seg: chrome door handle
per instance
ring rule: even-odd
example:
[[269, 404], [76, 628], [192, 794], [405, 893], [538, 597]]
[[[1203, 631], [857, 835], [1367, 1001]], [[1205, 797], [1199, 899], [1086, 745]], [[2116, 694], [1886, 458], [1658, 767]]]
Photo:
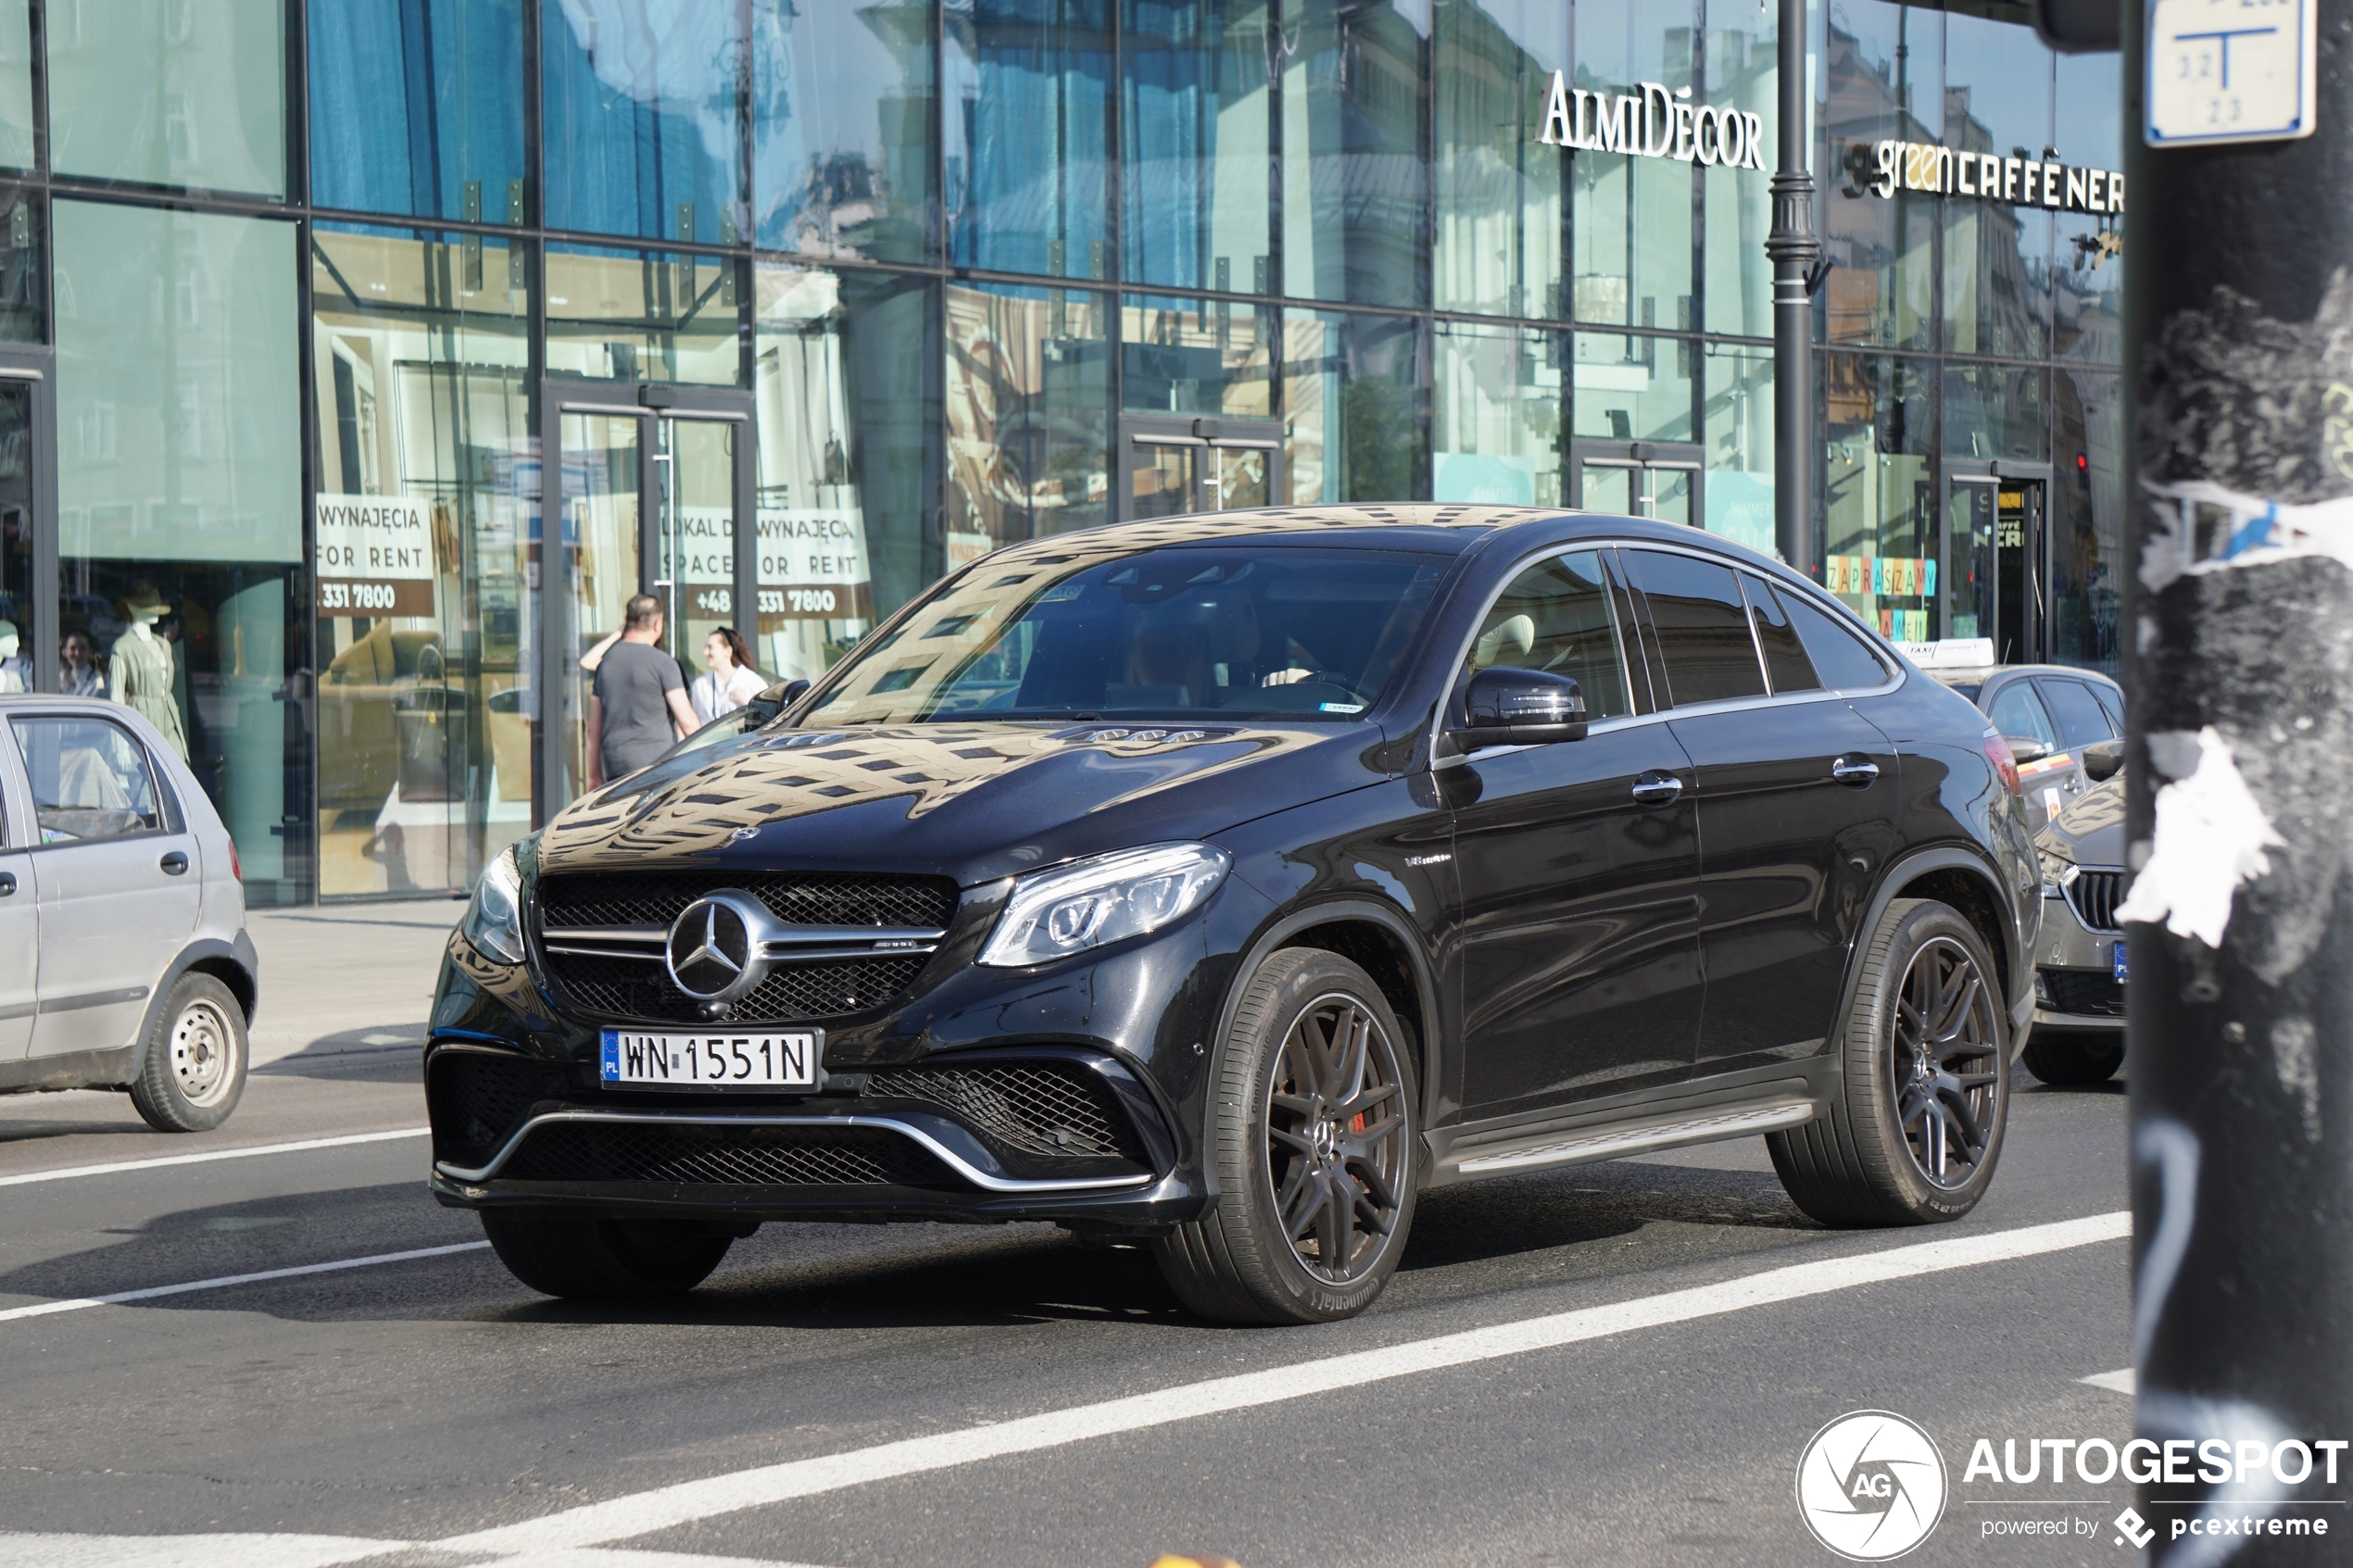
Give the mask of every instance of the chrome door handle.
[[1637, 778], [1631, 789], [1632, 797], [1639, 803], [1645, 805], [1661, 805], [1672, 803], [1679, 798], [1683, 787], [1681, 780], [1671, 774], [1648, 771]]
[[162, 856], [159, 861], [159, 868], [168, 874], [177, 876], [184, 873], [189, 868], [188, 857], [181, 851], [171, 851]]
[[1858, 788], [1869, 786], [1880, 776], [1880, 769], [1876, 764], [1858, 757], [1847, 756], [1834, 759], [1831, 771], [1831, 779], [1840, 784]]

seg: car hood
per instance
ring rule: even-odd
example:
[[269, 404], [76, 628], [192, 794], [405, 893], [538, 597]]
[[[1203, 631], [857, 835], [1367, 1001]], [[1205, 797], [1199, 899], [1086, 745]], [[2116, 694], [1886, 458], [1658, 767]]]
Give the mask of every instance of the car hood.
[[2037, 845], [2083, 866], [2120, 867], [2125, 864], [2125, 775], [2121, 771], [2084, 793], [2060, 811], [2037, 836]]
[[952, 876], [965, 886], [1088, 854], [1148, 843], [1200, 839], [1256, 817], [1380, 781], [1383, 734], [1375, 725], [1044, 725], [957, 723], [764, 732], [672, 759], [582, 798], [554, 818], [538, 843], [541, 873], [677, 864], [707, 868], [857, 870]]

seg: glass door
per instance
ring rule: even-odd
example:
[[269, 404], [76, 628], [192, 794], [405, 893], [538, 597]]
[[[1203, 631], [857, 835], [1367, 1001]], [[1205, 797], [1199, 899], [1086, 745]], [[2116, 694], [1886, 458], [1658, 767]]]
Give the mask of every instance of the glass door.
[[[56, 673], [44, 680], [38, 667], [56, 660], [60, 650], [48, 648], [54, 610], [35, 586], [36, 560], [44, 532], [37, 526], [33, 478], [36, 381], [0, 378], [0, 694], [60, 690]], [[85, 633], [78, 633], [75, 692], [94, 696], [95, 660]]]
[[1267, 507], [1284, 493], [1280, 425], [1276, 420], [1131, 416], [1122, 420], [1120, 521]]
[[646, 421], [633, 414], [567, 413], [562, 416], [561, 469], [564, 637], [554, 640], [562, 654], [563, 718], [557, 744], [562, 772], [561, 801], [584, 791], [588, 776], [585, 749], [586, 716], [595, 676], [580, 663], [589, 651], [623, 630], [627, 601], [641, 590], [642, 470], [646, 467]]
[[1571, 443], [1571, 505], [1579, 509], [1645, 518], [1688, 525], [1696, 525], [1705, 515], [1700, 503], [1703, 469], [1699, 447], [1686, 443], [1580, 442]]
[[703, 668], [706, 639], [723, 627], [738, 632], [748, 645], [753, 641], [753, 628], [734, 625], [736, 526], [734, 480], [738, 426], [731, 421], [664, 418], [652, 420], [660, 559], [652, 591], [664, 601], [664, 646], [683, 663], [690, 678]]
[[655, 597], [663, 614], [660, 647], [678, 659], [686, 683], [703, 671], [705, 639], [724, 625], [752, 640], [736, 608], [756, 603], [756, 553], [736, 545], [751, 534], [754, 470], [749, 395], [731, 390], [549, 380], [542, 383], [543, 449], [554, 450], [560, 545], [544, 568], [550, 590], [539, 595], [542, 688], [560, 696], [541, 741], [534, 814], [542, 823], [587, 787], [586, 722], [595, 675], [580, 660], [623, 630], [628, 601], [640, 593]]
[[1957, 473], [1952, 477], [1946, 513], [1944, 622], [1946, 636], [1957, 639], [1982, 638], [1992, 641], [1997, 663], [2039, 662], [2045, 656], [2045, 508], [2047, 486], [2044, 479]]

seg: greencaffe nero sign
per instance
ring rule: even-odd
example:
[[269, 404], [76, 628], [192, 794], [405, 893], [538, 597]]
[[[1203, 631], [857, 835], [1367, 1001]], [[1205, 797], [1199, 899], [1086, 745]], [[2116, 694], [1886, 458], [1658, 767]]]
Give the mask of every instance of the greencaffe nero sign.
[[1564, 71], [1553, 72], [1540, 141], [1545, 144], [1763, 170], [1763, 128], [1758, 115], [1690, 102], [1691, 88], [1672, 89], [1652, 81], [1639, 83], [1635, 93], [1620, 94], [1568, 87]]
[[1889, 199], [1901, 190], [2095, 214], [2121, 214], [2124, 209], [2125, 177], [2119, 171], [2065, 165], [2059, 161], [1962, 151], [1938, 144], [1886, 140], [1871, 144], [1849, 144], [1845, 158], [1852, 195], [1869, 194]]

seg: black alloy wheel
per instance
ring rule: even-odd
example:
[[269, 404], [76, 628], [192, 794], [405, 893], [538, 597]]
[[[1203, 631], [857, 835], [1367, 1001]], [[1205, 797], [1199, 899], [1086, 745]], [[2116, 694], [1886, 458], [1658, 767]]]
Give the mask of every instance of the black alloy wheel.
[[1959, 910], [1932, 899], [1896, 899], [1885, 910], [1865, 947], [1850, 1002], [1831, 1043], [1840, 1075], [1815, 1121], [1766, 1137], [1778, 1174], [1801, 1210], [1828, 1225], [1861, 1226], [1934, 1223], [1961, 1217], [1976, 1207], [1991, 1182], [2004, 1139], [2008, 1104], [2010, 1022], [1985, 938]]
[[1932, 1185], [1947, 1190], [1965, 1186], [1986, 1157], [2004, 1076], [1993, 1065], [2000, 1051], [1993, 989], [1972, 954], [1952, 936], [1935, 936], [1913, 952], [1899, 986], [1890, 1035], [1890, 1077], [1896, 1098], [1897, 1117], [1914, 1167]]
[[1154, 1241], [1154, 1255], [1172, 1288], [1188, 1308], [1207, 1318], [1234, 1323], [1304, 1323], [1352, 1317], [1376, 1298], [1397, 1265], [1410, 1225], [1418, 1175], [1416, 1078], [1403, 1031], [1378, 985], [1353, 961], [1323, 950], [1289, 947], [1271, 955], [1245, 982], [1216, 1062], [1203, 1141], [1218, 1195], [1202, 1217]]
[[1395, 1228], [1406, 1157], [1402, 1094], [1389, 1033], [1365, 1005], [1343, 991], [1317, 997], [1297, 1015], [1272, 1063], [1269, 1095], [1267, 1179], [1287, 1242], [1300, 1266], [1326, 1284], [1345, 1288], [1360, 1282]]

